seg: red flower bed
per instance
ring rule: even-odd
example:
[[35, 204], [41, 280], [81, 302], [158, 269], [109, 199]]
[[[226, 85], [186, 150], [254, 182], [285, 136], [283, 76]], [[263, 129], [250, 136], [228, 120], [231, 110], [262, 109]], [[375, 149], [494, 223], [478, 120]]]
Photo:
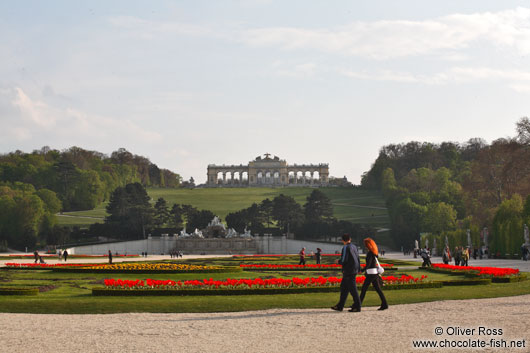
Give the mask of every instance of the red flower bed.
[[477, 272], [477, 275], [485, 275], [497, 277], [502, 277], [515, 275], [519, 275], [519, 269], [507, 268], [488, 267], [466, 266], [458, 266], [442, 264], [432, 264], [432, 267], [437, 268], [450, 270], [455, 271], [465, 271], [463, 272], [470, 271]]
[[[279, 278], [265, 279], [258, 278], [254, 279], [237, 279], [215, 280], [211, 279], [178, 281], [168, 280], [156, 280], [152, 279], [140, 280], [104, 279], [106, 288], [128, 289], [146, 289], [150, 288], [163, 289], [191, 289], [195, 288], [212, 289], [225, 288], [230, 289], [243, 288], [278, 288], [336, 286], [340, 285], [342, 278], [336, 277], [331, 277], [325, 278], [321, 276], [317, 278], [310, 277], [306, 278], [300, 278], [294, 277], [290, 279]], [[402, 275], [401, 277], [387, 276], [382, 277], [383, 281], [390, 283], [415, 283], [422, 280], [427, 277], [415, 278], [411, 276]], [[356, 283], [361, 284], [365, 281], [365, 276], [356, 276]]]
[[[304, 265], [290, 264], [240, 264], [240, 267], [245, 268], [255, 268], [278, 269], [324, 269], [335, 268], [339, 269], [343, 266], [336, 264], [308, 264]], [[381, 264], [382, 267], [387, 268], [392, 268], [394, 264]], [[361, 264], [361, 267], [365, 268], [366, 264]]]

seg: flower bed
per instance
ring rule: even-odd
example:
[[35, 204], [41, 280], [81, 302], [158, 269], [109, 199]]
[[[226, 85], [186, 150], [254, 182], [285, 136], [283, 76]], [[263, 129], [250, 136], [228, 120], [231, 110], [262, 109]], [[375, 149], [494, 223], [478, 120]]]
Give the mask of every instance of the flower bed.
[[520, 274], [519, 269], [507, 268], [488, 267], [466, 266], [458, 266], [442, 264], [433, 264], [431, 268], [435, 270], [438, 269], [445, 271], [455, 272], [470, 272], [475, 274], [479, 276], [483, 276], [496, 278], [501, 277], [516, 276]]
[[[297, 271], [304, 270], [302, 271], [323, 270], [338, 270], [342, 268], [342, 266], [337, 264], [308, 264], [304, 265], [290, 264], [240, 264], [240, 267], [246, 270], [265, 270], [286, 271], [290, 271], [292, 270]], [[393, 270], [393, 264], [381, 264], [381, 266], [387, 270]], [[361, 264], [362, 269], [367, 265]]]
[[[316, 278], [312, 277], [302, 278], [294, 277], [290, 279], [284, 278], [260, 279], [262, 278], [248, 279], [237, 279], [215, 280], [211, 279], [178, 281], [168, 280], [156, 280], [152, 279], [138, 280], [105, 279], [104, 281], [106, 288], [132, 288], [136, 289], [143, 288], [189, 289], [194, 288], [208, 288], [212, 289], [225, 288], [229, 289], [240, 288], [277, 288], [300, 287], [311, 287], [334, 286], [339, 286], [343, 278], [337, 277], [323, 277], [321, 276]], [[401, 277], [389, 276], [382, 276], [383, 281], [387, 283], [415, 283], [426, 278], [424, 275], [420, 278], [416, 278], [412, 276], [402, 275]], [[356, 276], [356, 284], [361, 284], [365, 281], [365, 276]]]

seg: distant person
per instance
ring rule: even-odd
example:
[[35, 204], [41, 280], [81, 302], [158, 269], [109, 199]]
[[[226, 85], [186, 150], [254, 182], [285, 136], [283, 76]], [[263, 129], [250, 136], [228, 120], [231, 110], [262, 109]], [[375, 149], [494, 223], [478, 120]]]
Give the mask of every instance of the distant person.
[[37, 250], [35, 250], [33, 254], [34, 254], [35, 263], [37, 263], [39, 259], [39, 254]]
[[68, 253], [66, 249], [65, 249], [63, 253], [63, 257], [65, 262], [67, 261]]
[[109, 265], [110, 264], [112, 264], [112, 258], [113, 260], [112, 253], [109, 249], [108, 254]]
[[468, 266], [469, 257], [469, 248], [463, 248], [462, 253], [461, 265], [464, 266]]
[[322, 250], [319, 248], [317, 248], [317, 251], [315, 255], [316, 259], [316, 264], [321, 264], [321, 260]]
[[358, 251], [356, 246], [351, 243], [351, 236], [345, 233], [342, 237], [343, 246], [341, 256], [338, 263], [342, 265], [342, 271], [343, 275], [340, 287], [340, 296], [339, 303], [330, 308], [333, 310], [342, 311], [349, 293], [353, 296], [353, 304], [349, 312], [361, 312], [361, 303], [356, 285], [356, 275], [361, 272], [360, 261]]
[[58, 259], [60, 263], [62, 257], [62, 253], [60, 249], [59, 248], [57, 255], [58, 255]]
[[443, 263], [447, 265], [448, 264], [452, 261], [451, 254], [449, 248], [449, 246], [446, 246], [444, 249], [442, 256], [442, 259]]
[[523, 256], [523, 261], [528, 261], [528, 249], [525, 245], [524, 242], [523, 245], [521, 247], [521, 253]]
[[377, 310], [384, 310], [388, 309], [388, 305], [385, 297], [382, 291], [381, 286], [382, 280], [378, 272], [379, 264], [377, 260], [378, 254], [378, 249], [376, 244], [371, 238], [367, 238], [363, 240], [365, 246], [368, 251], [366, 255], [366, 265], [364, 270], [366, 273], [365, 280], [362, 287], [361, 291], [360, 300], [362, 305], [368, 287], [372, 284], [375, 290], [378, 294], [381, 300], [381, 307]]
[[457, 246], [456, 248], [455, 246], [454, 258], [455, 262], [455, 266], [460, 266], [461, 259], [462, 255], [462, 253], [461, 249]]
[[421, 250], [420, 255], [423, 260], [422, 267], [430, 267], [431, 265], [430, 257], [429, 252], [427, 248], [425, 248]]
[[299, 261], [299, 265], [305, 265], [306, 261], [305, 263], [305, 249], [307, 248], [303, 247], [299, 253], [300, 260]]

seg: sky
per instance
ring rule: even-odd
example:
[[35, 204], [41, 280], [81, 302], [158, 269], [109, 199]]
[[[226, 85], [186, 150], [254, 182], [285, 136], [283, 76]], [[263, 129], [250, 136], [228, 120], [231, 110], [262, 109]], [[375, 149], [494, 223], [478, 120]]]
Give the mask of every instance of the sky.
[[74, 146], [106, 153], [124, 148], [199, 183], [205, 182], [207, 164], [244, 164], [267, 152], [293, 163], [329, 163], [330, 176], [344, 177], [358, 185], [362, 174], [369, 170], [383, 145], [416, 141], [463, 143], [478, 136], [488, 141], [515, 135], [515, 124], [521, 117], [530, 116], [530, 1], [475, 0], [457, 1], [406, 0], [338, 1], [309, 0], [71, 1], [20, 1], [0, 1], [0, 153], [35, 150], [45, 146], [61, 150]]

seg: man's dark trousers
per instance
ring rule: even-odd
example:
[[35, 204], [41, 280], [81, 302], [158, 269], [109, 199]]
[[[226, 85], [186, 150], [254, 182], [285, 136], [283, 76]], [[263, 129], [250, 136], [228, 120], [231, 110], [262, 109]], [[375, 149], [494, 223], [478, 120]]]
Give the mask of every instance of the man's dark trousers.
[[351, 294], [354, 300], [352, 308], [360, 310], [361, 306], [360, 303], [360, 299], [356, 284], [356, 275], [354, 274], [352, 275], [345, 275], [343, 276], [340, 288], [341, 293], [340, 294], [340, 299], [338, 305], [336, 305], [340, 308], [344, 308], [348, 294]]

